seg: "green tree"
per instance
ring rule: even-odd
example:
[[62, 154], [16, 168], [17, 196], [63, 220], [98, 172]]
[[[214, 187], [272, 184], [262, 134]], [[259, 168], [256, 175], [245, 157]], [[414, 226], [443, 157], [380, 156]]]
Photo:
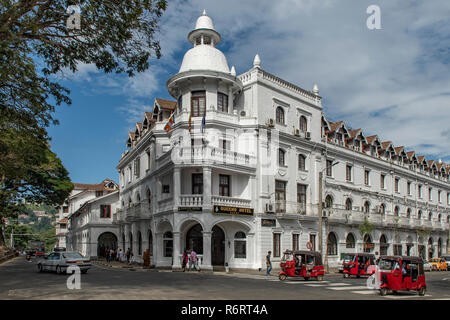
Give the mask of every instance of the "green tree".
[[14, 238], [14, 244], [16, 249], [18, 249], [22, 250], [26, 249], [28, 245], [28, 241], [31, 240], [37, 239], [38, 237], [32, 235], [35, 233], [31, 226], [27, 225], [25, 225], [9, 224], [6, 228], [5, 230], [5, 234], [8, 239], [10, 238], [11, 232], [13, 232]]
[[[129, 76], [149, 69], [149, 57], [161, 58], [160, 44], [155, 38], [159, 28], [159, 20], [167, 5], [166, 0], [0, 0], [0, 245], [5, 244], [3, 217], [16, 217], [24, 208], [20, 201], [24, 199], [54, 205], [60, 204], [68, 195], [73, 187], [66, 170], [57, 156], [49, 148], [49, 139], [46, 128], [50, 125], [59, 123], [53, 116], [56, 107], [64, 103], [70, 105], [69, 90], [55, 81], [53, 75], [66, 69], [76, 72], [80, 63], [93, 64], [105, 72], [125, 73]], [[74, 28], [71, 22], [78, 12], [68, 10], [73, 4], [79, 8], [80, 28]]]

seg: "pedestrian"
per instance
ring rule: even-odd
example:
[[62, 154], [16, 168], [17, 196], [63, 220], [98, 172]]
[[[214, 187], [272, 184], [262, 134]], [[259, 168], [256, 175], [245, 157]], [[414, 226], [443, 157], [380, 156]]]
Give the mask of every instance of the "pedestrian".
[[198, 267], [198, 262], [197, 253], [192, 249], [190, 250], [189, 261], [189, 270], [191, 270], [192, 266], [196, 271], [200, 271]]
[[270, 273], [272, 269], [271, 256], [271, 251], [268, 251], [268, 253], [266, 257], [266, 265], [267, 269], [266, 272], [266, 276], [270, 276]]
[[182, 256], [182, 266], [183, 272], [185, 272], [187, 263], [188, 261], [188, 253], [186, 249], [185, 249]]
[[127, 263], [130, 264], [131, 252], [130, 248], [129, 247], [126, 253]]
[[114, 250], [111, 248], [109, 251], [109, 262], [111, 263], [113, 260], [114, 254]]
[[123, 262], [123, 254], [122, 249], [119, 249], [118, 256], [118, 260], [119, 262]]

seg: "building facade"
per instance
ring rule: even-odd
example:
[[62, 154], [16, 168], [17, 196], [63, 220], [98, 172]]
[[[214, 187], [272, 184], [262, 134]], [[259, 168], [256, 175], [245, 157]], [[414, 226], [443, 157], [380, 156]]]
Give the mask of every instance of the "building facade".
[[84, 204], [90, 200], [118, 191], [119, 187], [115, 182], [109, 179], [107, 179], [97, 184], [88, 184], [74, 183], [74, 187], [69, 196], [59, 208], [57, 213], [56, 230], [57, 242], [56, 246], [59, 247], [68, 248], [67, 241], [69, 222], [68, 218], [84, 205]]
[[118, 226], [112, 223], [112, 213], [118, 210], [119, 202], [119, 190], [92, 199], [87, 201], [77, 210], [68, 216], [68, 220], [67, 247], [71, 250], [79, 252], [83, 255], [92, 259], [96, 259], [100, 257], [104, 257], [107, 249], [117, 250], [118, 246]]
[[[193, 47], [185, 53], [179, 72], [166, 81], [167, 90], [175, 100], [155, 99], [153, 111], [144, 113], [142, 120], [128, 136], [126, 150], [118, 164], [120, 192], [120, 208], [112, 217], [119, 230], [119, 248], [133, 250], [135, 262], [142, 262], [142, 252], [148, 248], [151, 255], [151, 264], [157, 267], [180, 268], [183, 249], [194, 249], [199, 255], [202, 269], [221, 267], [257, 269], [265, 268], [265, 256], [269, 250], [275, 267], [286, 249], [306, 249], [308, 242], [314, 250], [322, 250], [330, 267], [337, 267], [342, 253], [365, 250], [379, 254], [437, 255], [447, 250], [450, 206], [449, 165], [431, 161], [379, 140], [376, 136], [366, 137], [362, 131], [348, 129], [343, 122], [331, 123], [325, 118], [317, 85], [308, 91], [262, 70], [260, 57], [256, 55], [251, 69], [237, 77], [234, 66], [230, 70], [226, 57], [216, 46], [223, 40], [204, 11], [187, 37]], [[319, 224], [319, 211], [324, 215]], [[422, 197], [416, 193], [420, 186]]]

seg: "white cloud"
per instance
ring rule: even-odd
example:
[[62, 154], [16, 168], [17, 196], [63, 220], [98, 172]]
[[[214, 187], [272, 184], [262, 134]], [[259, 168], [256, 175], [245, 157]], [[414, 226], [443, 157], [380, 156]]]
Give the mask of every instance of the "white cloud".
[[[230, 0], [226, 1], [193, 0], [170, 2], [161, 22], [161, 33], [160, 38], [163, 56], [161, 60], [152, 60], [150, 70], [133, 78], [120, 80], [120, 94], [127, 96], [130, 105], [120, 110], [129, 112], [129, 119], [137, 119], [137, 113], [144, 110], [139, 101], [144, 98], [153, 99], [153, 94], [166, 94], [165, 82], [169, 76], [177, 72], [184, 52], [192, 46], [186, 39], [204, 8], [212, 19], [223, 40], [219, 47], [226, 54], [229, 66], [235, 65], [238, 73], [243, 73], [252, 67], [252, 62], [256, 53], [260, 53], [263, 69], [310, 91], [314, 83], [318, 83], [327, 116], [335, 120], [343, 120], [354, 128], [362, 127], [366, 134], [377, 134], [384, 140], [391, 140], [397, 146], [403, 145], [419, 153], [430, 154], [450, 161], [450, 135], [448, 129], [450, 118], [450, 50], [450, 1], [407, 1], [329, 0], [325, 1], [305, 0], [264, 1], [260, 0]], [[366, 26], [367, 7], [373, 4], [380, 5], [382, 30], [368, 30]], [[84, 71], [91, 74], [89, 67]]]

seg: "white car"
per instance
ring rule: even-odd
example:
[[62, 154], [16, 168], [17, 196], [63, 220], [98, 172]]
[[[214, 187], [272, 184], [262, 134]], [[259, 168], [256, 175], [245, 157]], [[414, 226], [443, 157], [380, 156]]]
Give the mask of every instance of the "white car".
[[432, 271], [433, 269], [433, 265], [428, 262], [427, 260], [423, 259], [423, 265], [424, 271]]
[[91, 266], [90, 259], [83, 257], [79, 252], [52, 252], [47, 256], [43, 259], [40, 259], [37, 263], [37, 267], [39, 272], [48, 271], [54, 271], [58, 274], [66, 273], [67, 268], [72, 265], [77, 265], [80, 269], [81, 273], [85, 274]]

